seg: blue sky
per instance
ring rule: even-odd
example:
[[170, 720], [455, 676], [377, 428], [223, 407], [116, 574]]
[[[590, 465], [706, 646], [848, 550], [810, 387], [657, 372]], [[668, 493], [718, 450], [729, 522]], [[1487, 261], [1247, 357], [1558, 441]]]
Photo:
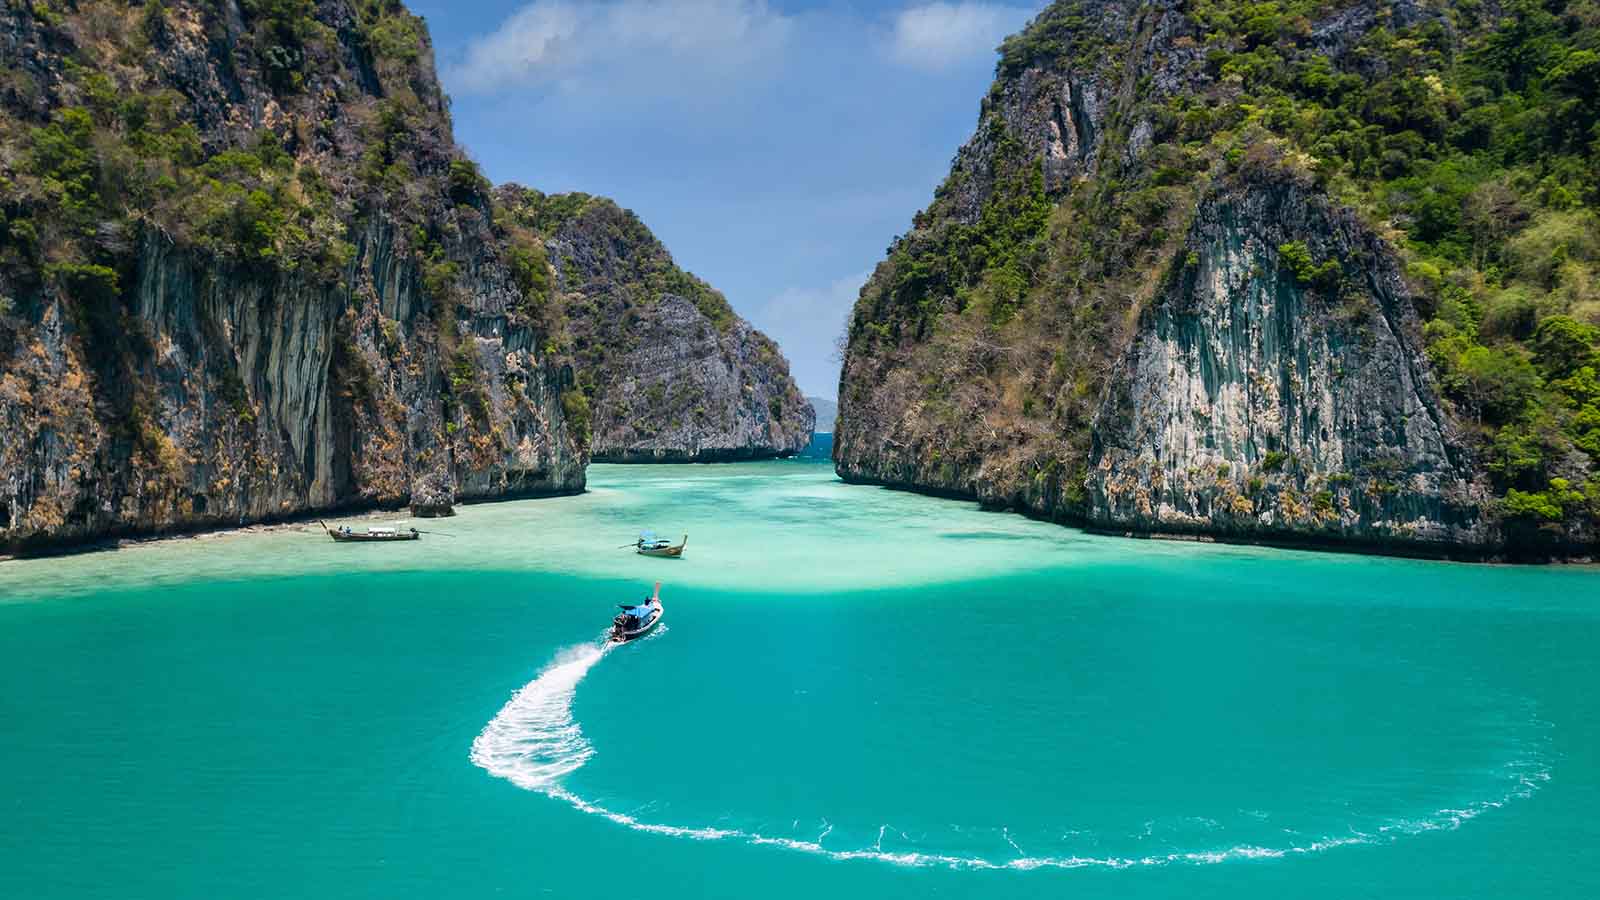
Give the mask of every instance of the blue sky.
[[452, 96], [457, 137], [495, 182], [514, 180], [546, 191], [580, 190], [610, 196], [638, 213], [680, 263], [722, 290], [739, 312], [780, 342], [804, 391], [833, 397], [838, 365], [834, 345], [862, 282], [945, 174], [953, 154], [975, 127], [978, 105], [992, 78], [995, 45], [1043, 8], [1042, 0], [844, 4], [757, 2], [753, 0], [641, 0], [451, 3], [438, 0], [409, 0], [429, 22], [445, 87]]

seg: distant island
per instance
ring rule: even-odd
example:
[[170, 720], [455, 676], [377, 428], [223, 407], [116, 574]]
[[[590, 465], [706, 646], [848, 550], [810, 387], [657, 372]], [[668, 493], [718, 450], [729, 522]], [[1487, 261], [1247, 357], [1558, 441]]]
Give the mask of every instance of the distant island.
[[817, 396], [807, 396], [806, 400], [810, 403], [815, 413], [815, 424], [813, 430], [818, 433], [833, 433], [837, 411], [837, 405], [835, 401]]

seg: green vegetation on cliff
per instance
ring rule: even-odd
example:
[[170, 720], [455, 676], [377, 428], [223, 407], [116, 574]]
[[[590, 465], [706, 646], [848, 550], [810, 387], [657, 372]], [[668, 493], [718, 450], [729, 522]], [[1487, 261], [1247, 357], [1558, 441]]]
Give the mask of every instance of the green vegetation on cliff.
[[[982, 465], [991, 480], [1064, 479], [1063, 495], [1070, 506], [1093, 440], [1091, 422], [1114, 367], [1158, 293], [1195, 275], [1201, 260], [1185, 245], [1202, 199], [1296, 186], [1352, 211], [1400, 257], [1432, 373], [1467, 452], [1490, 486], [1510, 540], [1534, 542], [1593, 531], [1600, 522], [1600, 51], [1600, 4], [1589, 0], [1533, 0], [1400, 3], [1062, 0], [1005, 43], [977, 133], [957, 158], [953, 172], [865, 288], [852, 320], [842, 397], [841, 453], [851, 454], [850, 427], [894, 416], [913, 439], [938, 441], [951, 478]], [[1276, 258], [1303, 290], [1345, 305], [1358, 329], [1370, 260], [1327, 258], [1299, 239], [1276, 243]]]
[[494, 212], [497, 225], [510, 237], [515, 272], [523, 272], [519, 259], [549, 261], [555, 280], [540, 283], [533, 264], [527, 270], [532, 278], [525, 290], [529, 305], [545, 304], [531, 315], [543, 316], [577, 367], [576, 387], [564, 397], [568, 419], [590, 435], [595, 458], [628, 461], [743, 458], [795, 452], [810, 438], [811, 416], [774, 342], [739, 319], [721, 293], [677, 265], [669, 252], [634, 213], [605, 198], [577, 192], [551, 195], [510, 184], [495, 192]]
[[1217, 119], [1258, 127], [1300, 153], [1316, 182], [1390, 232], [1404, 253], [1427, 324], [1428, 352], [1448, 397], [1475, 427], [1508, 515], [1535, 523], [1580, 515], [1600, 516], [1600, 479], [1573, 488], [1569, 458], [1576, 449], [1600, 464], [1600, 394], [1595, 388], [1600, 361], [1600, 121], [1600, 3], [1517, 1], [1505, 4], [1455, 3], [1424, 5], [1427, 13], [1416, 25], [1372, 28], [1350, 51], [1350, 60], [1339, 67], [1315, 47], [1312, 18], [1328, 16], [1327, 3], [1195, 3], [1193, 13], [1206, 30], [1206, 64], [1221, 81], [1238, 83], [1239, 96], [1218, 111], [1191, 97], [1170, 106], [1179, 139], [1209, 138]]
[[[92, 1], [61, 7], [34, 3], [37, 19], [14, 18], [13, 27], [46, 47], [68, 47], [60, 58], [41, 57], [6, 73], [7, 104], [0, 104], [0, 138], [8, 158], [19, 163], [7, 177], [4, 262], [20, 275], [47, 274], [47, 264], [113, 261], [141, 227], [156, 226], [179, 243], [245, 263], [267, 263], [288, 271], [304, 264], [331, 278], [352, 255], [344, 231], [368, 195], [347, 181], [338, 143], [369, 138], [388, 153], [386, 174], [408, 184], [439, 166], [437, 155], [450, 149], [439, 95], [419, 96], [412, 87], [432, 82], [419, 54], [426, 42], [419, 23], [397, 3], [362, 3], [352, 41], [379, 52], [374, 58], [341, 59], [342, 45], [309, 0], [254, 0], [243, 5], [249, 43], [272, 90], [291, 112], [273, 129], [211, 128], [204, 135], [196, 125], [225, 112], [173, 87], [160, 68], [162, 54], [175, 54], [179, 33], [205, 41], [226, 40], [218, 14], [204, 8]], [[334, 121], [309, 118], [314, 98], [292, 98], [309, 70], [327, 74], [368, 66], [384, 90], [367, 131], [337, 134]], [[397, 150], [385, 142], [388, 134], [420, 132], [433, 138]], [[201, 83], [182, 86], [195, 95], [220, 86]]]
[[[402, 257], [421, 270], [439, 345], [439, 379], [448, 417], [457, 399], [484, 436], [488, 433], [475, 354], [459, 352], [459, 276], [488, 224], [487, 185], [453, 145], [445, 99], [434, 77], [426, 28], [394, 0], [316, 3], [311, 0], [247, 0], [235, 10], [214, 4], [82, 0], [0, 6], [0, 24], [8, 46], [0, 92], [0, 289], [16, 319], [0, 320], [0, 332], [25, 330], [58, 301], [74, 323], [95, 392], [113, 427], [144, 437], [162, 433], [148, 367], [156, 331], [130, 303], [153, 245], [171, 246], [245, 281], [325, 286], [349, 282], [359, 240], [373, 228], [399, 227]], [[149, 467], [175, 496], [186, 489], [164, 441], [140, 439], [134, 468]], [[347, 379], [346, 394], [367, 405], [375, 401], [369, 363], [345, 351], [334, 377]], [[243, 423], [255, 421], [245, 382], [229, 363], [214, 374]], [[346, 321], [338, 347], [350, 351], [352, 322]], [[400, 352], [393, 335], [384, 345]]]
[[534, 233], [554, 237], [570, 226], [584, 227], [594, 244], [622, 249], [610, 263], [616, 280], [629, 286], [639, 301], [651, 300], [665, 293], [687, 298], [721, 331], [726, 331], [737, 318], [724, 296], [701, 279], [679, 268], [663, 245], [634, 213], [618, 206], [613, 200], [580, 192], [550, 195], [529, 188], [504, 192], [500, 210], [516, 224]]
[[[620, 355], [628, 333], [598, 335], [584, 272], [557, 266], [606, 255], [620, 290], [642, 308], [667, 292], [685, 297], [725, 342], [718, 355], [767, 352], [716, 291], [679, 268], [638, 219], [606, 199], [494, 188], [455, 143], [425, 24], [396, 0], [0, 0], [0, 432], [0, 470], [0, 549], [285, 515], [346, 504], [411, 502], [426, 510], [445, 509], [455, 498], [581, 490], [589, 441], [604, 413], [582, 389], [602, 378], [588, 366]], [[765, 422], [769, 397], [750, 390], [737, 396]], [[795, 390], [781, 364], [761, 371]]]

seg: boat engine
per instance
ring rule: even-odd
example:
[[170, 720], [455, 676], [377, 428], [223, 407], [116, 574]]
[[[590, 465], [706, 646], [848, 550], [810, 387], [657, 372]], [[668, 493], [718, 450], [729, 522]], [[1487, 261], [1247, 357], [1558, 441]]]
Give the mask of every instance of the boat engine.
[[613, 626], [611, 634], [612, 638], [616, 640], [623, 640], [627, 632], [638, 626], [638, 618], [626, 613], [621, 613], [616, 616], [613, 621]]

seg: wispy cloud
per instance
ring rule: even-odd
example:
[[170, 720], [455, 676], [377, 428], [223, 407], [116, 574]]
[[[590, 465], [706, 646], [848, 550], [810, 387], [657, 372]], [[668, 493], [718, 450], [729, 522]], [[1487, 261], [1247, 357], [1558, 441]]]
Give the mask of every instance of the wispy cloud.
[[973, 2], [948, 3], [936, 2], [902, 10], [894, 18], [889, 48], [892, 59], [903, 64], [929, 70], [943, 69], [979, 58], [989, 59], [999, 42], [1008, 34], [1018, 29], [1032, 14], [1033, 8]]
[[869, 271], [947, 173], [951, 154], [972, 132], [976, 101], [991, 83], [995, 48], [1007, 28], [1020, 28], [1046, 0], [883, 0], [871, 4], [808, 0], [505, 0], [501, 18], [452, 15], [451, 0], [412, 0], [432, 8], [445, 85], [453, 95], [457, 131], [493, 179], [521, 181], [548, 191], [580, 190], [609, 195], [636, 211], [683, 265], [723, 290], [737, 310], [778, 341], [807, 393], [833, 396], [840, 368], [834, 347]]
[[633, 73], [632, 86], [646, 92], [665, 83], [718, 78], [748, 70], [782, 49], [794, 20], [770, 8], [764, 0], [614, 0], [598, 3], [576, 3], [565, 0], [539, 0], [510, 15], [497, 30], [470, 43], [461, 59], [446, 69], [446, 81], [455, 93], [485, 93], [511, 87], [542, 86], [581, 87], [589, 75], [602, 70], [614, 86], [619, 69]]

